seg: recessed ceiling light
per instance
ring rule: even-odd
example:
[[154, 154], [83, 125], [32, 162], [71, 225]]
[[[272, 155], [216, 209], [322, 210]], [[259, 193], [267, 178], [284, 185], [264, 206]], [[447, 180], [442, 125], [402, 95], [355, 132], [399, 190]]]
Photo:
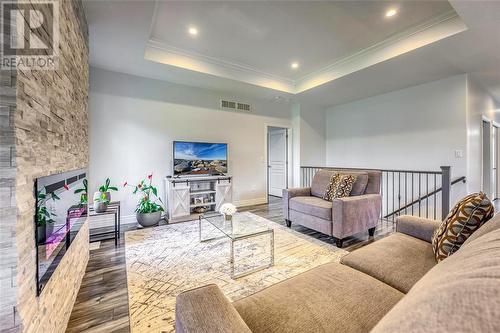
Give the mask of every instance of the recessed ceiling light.
[[190, 35], [195, 36], [198, 34], [198, 29], [195, 27], [192, 26], [188, 28], [188, 31]]
[[397, 14], [397, 10], [395, 9], [390, 9], [386, 12], [385, 16], [387, 17], [391, 17]]
[[299, 63], [297, 62], [292, 62], [290, 66], [291, 66], [292, 69], [298, 69], [299, 67]]

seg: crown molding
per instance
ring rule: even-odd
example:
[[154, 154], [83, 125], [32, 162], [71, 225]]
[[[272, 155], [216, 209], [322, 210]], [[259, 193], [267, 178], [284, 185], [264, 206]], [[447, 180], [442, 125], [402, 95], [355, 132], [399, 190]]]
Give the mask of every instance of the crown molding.
[[308, 74], [296, 81], [296, 94], [311, 89], [328, 82], [387, 60], [422, 47], [467, 30], [467, 27], [455, 11], [452, 10], [434, 18], [422, 24], [396, 34], [378, 43], [372, 45], [353, 54], [343, 58], [319, 70]]
[[255, 69], [249, 66], [224, 59], [216, 58], [182, 49], [168, 45], [156, 38], [152, 37], [146, 42], [145, 59], [187, 69], [198, 71], [204, 73], [245, 82], [289, 93], [293, 93], [295, 86], [295, 81], [291, 79], [278, 76]]
[[[203, 73], [243, 82], [275, 90], [293, 94], [297, 94], [392, 58], [464, 31], [468, 28], [455, 11], [451, 10], [424, 23], [393, 35], [388, 38], [340, 59], [318, 70], [312, 72], [297, 80], [282, 77], [256, 69], [246, 65], [185, 50], [166, 44], [154, 36], [151, 28], [150, 37], [146, 44], [144, 59]], [[156, 15], [153, 16], [152, 28], [156, 19]]]

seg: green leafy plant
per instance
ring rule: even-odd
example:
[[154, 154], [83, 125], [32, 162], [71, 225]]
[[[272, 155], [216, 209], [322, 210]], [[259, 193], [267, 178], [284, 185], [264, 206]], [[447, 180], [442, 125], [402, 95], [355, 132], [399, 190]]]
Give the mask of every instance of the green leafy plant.
[[134, 188], [133, 193], [134, 194], [140, 193], [141, 197], [137, 206], [135, 212], [140, 213], [152, 213], [160, 211], [164, 211], [163, 204], [162, 200], [158, 196], [157, 188], [152, 185], [152, 173], [146, 177], [148, 178], [141, 180], [136, 186], [129, 185], [125, 182], [124, 186], [129, 186]]
[[37, 226], [44, 226], [48, 223], [53, 223], [56, 221], [52, 217], [58, 216], [56, 214], [49, 211], [46, 206], [47, 201], [52, 200], [52, 201], [61, 200], [54, 192], [46, 193], [46, 189], [45, 186], [43, 190], [37, 192]]
[[80, 205], [84, 205], [88, 203], [88, 183], [87, 179], [84, 179], [83, 182], [83, 187], [75, 190], [74, 193], [76, 194], [80, 193]]
[[95, 201], [98, 202], [106, 204], [109, 204], [109, 201], [107, 197], [105, 192], [101, 192], [99, 196], [99, 197], [96, 198]]
[[104, 193], [111, 191], [118, 191], [118, 188], [114, 186], [110, 186], [111, 181], [109, 180], [111, 179], [107, 178], [104, 185], [101, 185], [99, 188], [99, 192]]

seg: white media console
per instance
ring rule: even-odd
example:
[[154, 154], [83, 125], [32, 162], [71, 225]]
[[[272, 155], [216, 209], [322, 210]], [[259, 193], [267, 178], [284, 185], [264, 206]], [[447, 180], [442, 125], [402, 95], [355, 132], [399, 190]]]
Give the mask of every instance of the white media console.
[[201, 214], [211, 211], [218, 211], [221, 205], [232, 200], [232, 176], [194, 176], [192, 177], [169, 177], [165, 178], [165, 186], [167, 217], [169, 223], [181, 222], [196, 219]]

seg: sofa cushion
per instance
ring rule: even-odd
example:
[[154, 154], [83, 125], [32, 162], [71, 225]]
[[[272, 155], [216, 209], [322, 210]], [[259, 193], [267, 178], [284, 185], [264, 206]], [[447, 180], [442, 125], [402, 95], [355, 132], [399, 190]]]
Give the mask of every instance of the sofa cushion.
[[323, 198], [325, 193], [331, 177], [334, 172], [335, 171], [325, 169], [321, 169], [316, 172], [312, 180], [311, 185], [311, 195], [316, 197]]
[[257, 293], [232, 303], [238, 312], [253, 333], [294, 332], [314, 333], [323, 332], [367, 332], [402, 298], [403, 294], [387, 285], [363, 273], [337, 263], [330, 263], [318, 267], [267, 288]]
[[467, 239], [462, 245], [462, 247], [466, 246], [471, 242], [480, 237], [490, 232], [495, 230], [500, 229], [500, 214], [497, 214], [492, 218], [488, 221], [489, 222], [484, 224], [469, 237]]
[[387, 284], [404, 293], [407, 293], [417, 281], [436, 265], [431, 244], [422, 240], [398, 232], [352, 252], [348, 254], [341, 259], [341, 263], [348, 266], [365, 273]]
[[445, 259], [457, 251], [467, 238], [471, 235], [493, 216], [494, 212], [494, 208], [490, 200], [482, 192], [468, 195], [456, 204], [435, 232], [432, 238], [433, 249], [437, 262]]
[[354, 184], [356, 180], [356, 176], [351, 175], [349, 174], [333, 173], [330, 179], [330, 181], [325, 192], [323, 199], [329, 201], [339, 198], [348, 197], [351, 193]]
[[296, 211], [306, 214], [321, 218], [327, 220], [332, 220], [332, 202], [324, 200], [320, 198], [312, 196], [298, 196], [293, 198], [289, 200], [289, 208]]
[[356, 179], [353, 185], [352, 189], [350, 193], [350, 196], [356, 196], [364, 194], [368, 183], [368, 173], [363, 171], [337, 171], [338, 173], [351, 175], [356, 177]]
[[421, 332], [500, 332], [500, 228], [486, 234], [463, 246], [453, 255], [442, 261], [429, 271], [391, 311], [377, 324], [372, 333]]
[[[331, 176], [336, 172], [342, 174], [348, 174], [356, 176], [356, 180], [352, 188], [350, 195], [355, 196], [364, 194], [367, 188], [369, 181], [369, 175], [367, 171], [346, 170], [338, 169], [340, 170], [328, 169], [321, 169], [316, 172], [311, 183], [311, 195], [323, 198], [330, 180]], [[377, 177], [372, 175], [372, 179]]]

